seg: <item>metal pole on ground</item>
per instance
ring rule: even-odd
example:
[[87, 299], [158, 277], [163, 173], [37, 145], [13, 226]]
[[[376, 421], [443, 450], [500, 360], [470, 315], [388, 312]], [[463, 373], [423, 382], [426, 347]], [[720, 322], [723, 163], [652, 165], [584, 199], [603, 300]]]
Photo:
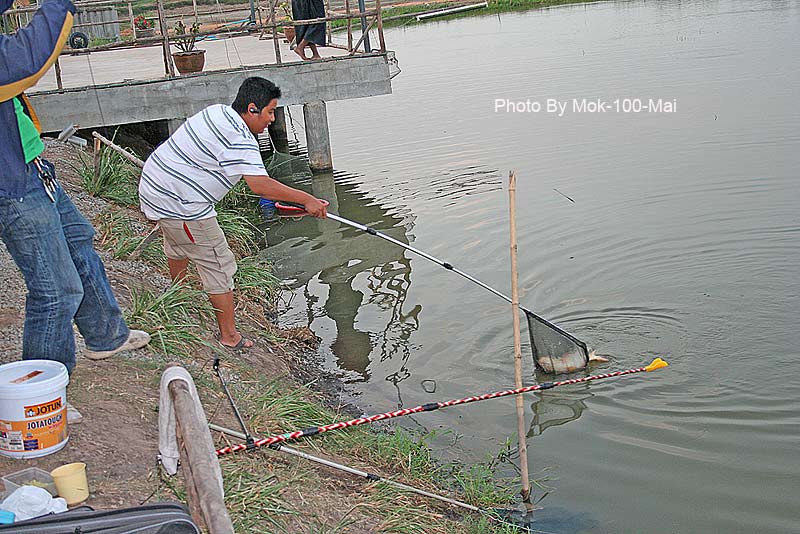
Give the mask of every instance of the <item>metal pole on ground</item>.
[[[515, 380], [515, 387], [518, 389], [522, 387], [522, 363], [519, 309], [518, 275], [517, 262], [517, 238], [515, 217], [516, 213], [516, 175], [512, 170], [509, 174], [510, 242], [512, 303], [514, 346]], [[526, 431], [524, 405], [524, 398], [522, 394], [516, 394], [516, 406], [518, 429], [518, 442], [522, 488], [521, 494], [528, 514], [532, 514], [533, 510], [530, 497], [531, 491], [529, 479], [526, 437]]]

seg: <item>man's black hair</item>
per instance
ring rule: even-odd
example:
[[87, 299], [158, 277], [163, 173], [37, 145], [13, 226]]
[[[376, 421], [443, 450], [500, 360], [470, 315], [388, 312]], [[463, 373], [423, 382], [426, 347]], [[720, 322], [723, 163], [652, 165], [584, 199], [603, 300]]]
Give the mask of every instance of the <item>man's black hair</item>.
[[278, 99], [281, 95], [281, 91], [275, 84], [268, 80], [260, 77], [251, 77], [244, 80], [241, 85], [232, 106], [234, 110], [241, 114], [248, 111], [247, 105], [253, 102], [259, 111], [265, 107], [274, 99]]

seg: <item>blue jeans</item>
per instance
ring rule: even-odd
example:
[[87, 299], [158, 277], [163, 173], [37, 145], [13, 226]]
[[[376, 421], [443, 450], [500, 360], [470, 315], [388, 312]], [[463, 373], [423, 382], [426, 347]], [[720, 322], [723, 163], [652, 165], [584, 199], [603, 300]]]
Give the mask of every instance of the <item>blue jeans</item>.
[[[24, 277], [28, 291], [27, 295], [22, 354], [23, 359], [47, 359], [62, 362], [71, 373], [75, 365], [75, 343], [72, 325], [74, 321], [90, 350], [103, 351], [117, 349], [127, 340], [129, 332], [107, 278], [102, 261], [93, 248], [94, 229], [75, 207], [60, 185], [56, 189], [54, 202], [47, 196], [36, 166], [28, 164], [27, 190], [22, 198], [0, 198], [0, 236]], [[55, 171], [51, 163], [42, 160], [42, 164]]]

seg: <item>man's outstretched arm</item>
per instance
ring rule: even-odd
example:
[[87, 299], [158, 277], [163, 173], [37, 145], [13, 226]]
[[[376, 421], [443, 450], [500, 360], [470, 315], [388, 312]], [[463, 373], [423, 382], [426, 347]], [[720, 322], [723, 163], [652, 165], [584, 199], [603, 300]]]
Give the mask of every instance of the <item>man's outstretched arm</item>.
[[303, 205], [306, 211], [311, 215], [318, 218], [325, 218], [327, 214], [325, 206], [320, 200], [309, 194], [303, 191], [289, 187], [267, 176], [244, 176], [245, 180], [252, 191], [259, 196], [273, 200], [290, 202]]
[[[50, 68], [68, 39], [73, 22], [73, 15], [76, 10], [70, 0], [45, 0], [28, 25], [12, 35], [0, 35], [0, 101], [6, 101], [20, 94], [27, 89], [35, 85], [38, 81]], [[0, 7], [4, 12], [10, 5], [12, 0], [0, 0]]]

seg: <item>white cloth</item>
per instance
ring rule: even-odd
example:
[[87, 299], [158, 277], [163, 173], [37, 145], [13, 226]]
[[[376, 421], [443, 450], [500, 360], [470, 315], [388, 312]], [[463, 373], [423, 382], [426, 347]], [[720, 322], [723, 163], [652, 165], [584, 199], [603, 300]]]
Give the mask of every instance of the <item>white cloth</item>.
[[219, 104], [208, 107], [188, 119], [146, 159], [139, 186], [140, 206], [147, 219], [156, 220], [164, 218], [187, 220], [210, 218], [216, 215], [214, 206], [244, 175], [267, 176], [257, 141], [240, 115], [231, 106]]
[[53, 498], [47, 490], [35, 486], [23, 485], [10, 494], [0, 505], [0, 508], [6, 511], [14, 513], [15, 517], [15, 522], [22, 521], [48, 514], [65, 512], [68, 508], [65, 499], [61, 498]]
[[[175, 380], [181, 380], [187, 383], [191, 395], [195, 402], [197, 416], [203, 421], [207, 421], [195, 385], [191, 376], [183, 367], [175, 366], [166, 369], [162, 375], [160, 385], [159, 416], [159, 451], [161, 462], [166, 472], [170, 475], [176, 475], [180, 456], [176, 432], [176, 420], [171, 396], [169, 392], [169, 384]], [[213, 456], [214, 476], [219, 483], [223, 496], [224, 492], [222, 481], [222, 474], [216, 454], [210, 452]], [[213, 448], [213, 443], [208, 432], [207, 438]]]

